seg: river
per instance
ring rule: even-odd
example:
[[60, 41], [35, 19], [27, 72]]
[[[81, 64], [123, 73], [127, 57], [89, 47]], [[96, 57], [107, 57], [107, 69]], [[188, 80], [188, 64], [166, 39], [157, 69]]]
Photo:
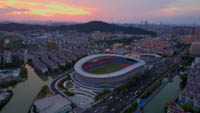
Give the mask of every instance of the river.
[[153, 98], [149, 103], [147, 103], [144, 107], [144, 113], [163, 113], [165, 112], [164, 107], [166, 103], [171, 101], [175, 101], [176, 99], [179, 95], [181, 91], [179, 84], [180, 84], [181, 80], [179, 77], [180, 76], [177, 76], [173, 78], [172, 82], [170, 82], [154, 97]]
[[52, 79], [51, 77], [45, 78], [45, 81], [40, 78], [34, 71], [33, 68], [27, 65], [26, 67], [28, 70], [28, 80], [27, 80], [24, 82], [19, 83], [14, 87], [10, 87], [10, 88], [13, 92], [13, 97], [11, 99], [2, 110], [1, 113], [28, 113], [28, 111], [33, 101], [37, 94], [40, 90], [42, 86], [47, 85], [52, 81]]
[[[35, 73], [32, 67], [28, 66], [25, 67], [28, 69], [28, 80], [27, 80], [24, 82], [19, 83], [14, 87], [10, 87], [10, 88], [13, 92], [14, 95], [13, 96], [11, 99], [1, 111], [1, 113], [28, 113], [28, 111], [33, 101], [37, 94], [40, 90], [42, 86], [50, 84], [50, 83], [53, 79], [50, 77], [46, 78], [48, 77], [41, 78]], [[165, 103], [170, 102], [168, 101], [173, 101], [177, 98], [181, 91], [179, 85], [180, 81], [181, 81], [179, 77], [177, 76], [175, 77], [174, 77], [172, 82], [168, 83], [149, 103], [144, 106], [144, 113], [164, 113], [164, 107]]]

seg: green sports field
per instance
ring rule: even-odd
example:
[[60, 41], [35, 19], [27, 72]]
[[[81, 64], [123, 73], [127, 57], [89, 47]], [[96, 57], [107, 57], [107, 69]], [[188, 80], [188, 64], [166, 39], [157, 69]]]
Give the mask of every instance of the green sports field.
[[106, 65], [102, 67], [95, 69], [91, 71], [90, 72], [90, 73], [95, 74], [106, 74], [118, 71], [124, 68], [125, 67], [117, 64], [111, 64], [113, 63]]

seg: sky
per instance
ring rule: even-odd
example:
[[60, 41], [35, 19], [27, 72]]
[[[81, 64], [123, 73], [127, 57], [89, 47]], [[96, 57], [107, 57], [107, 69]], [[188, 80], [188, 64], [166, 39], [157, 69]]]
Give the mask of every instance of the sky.
[[0, 21], [53, 21], [60, 22], [58, 21], [66, 22], [64, 21], [77, 22], [86, 22], [95, 20], [99, 20], [108, 22], [123, 23], [139, 23], [142, 21], [147, 21], [150, 23], [158, 23], [163, 22], [161, 23], [176, 24], [191, 24], [195, 23], [200, 24], [200, 0], [0, 0]]

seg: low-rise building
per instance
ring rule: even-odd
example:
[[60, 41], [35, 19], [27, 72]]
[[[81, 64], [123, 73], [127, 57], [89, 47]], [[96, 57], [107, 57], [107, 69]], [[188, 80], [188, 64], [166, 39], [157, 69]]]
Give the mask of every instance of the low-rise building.
[[194, 64], [192, 65], [190, 71], [188, 75], [187, 83], [185, 87], [183, 92], [179, 95], [179, 104], [182, 105], [185, 103], [191, 104], [195, 110], [199, 111], [200, 109], [200, 62], [197, 62], [200, 60], [196, 60], [196, 63], [192, 63]]
[[6, 82], [9, 82], [13, 80], [18, 80], [19, 78], [19, 76], [20, 70], [18, 69], [14, 70], [0, 70], [0, 84], [2, 84]]
[[9, 51], [4, 51], [4, 62], [7, 63], [12, 63], [13, 59], [12, 58], [12, 53]]
[[65, 98], [61, 97], [63, 96], [57, 95], [53, 95], [55, 96], [46, 97], [39, 100], [36, 100], [34, 104], [36, 108], [36, 111], [39, 113], [67, 113], [72, 110], [71, 103], [70, 101]]
[[40, 55], [40, 58], [43, 63], [47, 66], [50, 71], [53, 71], [58, 68], [58, 64], [55, 62], [49, 59], [48, 55], [46, 54], [48, 53], [44, 53]]
[[190, 50], [190, 54], [194, 56], [200, 56], [200, 41], [196, 41], [198, 42], [192, 42], [191, 49]]
[[183, 43], [184, 42], [186, 44], [190, 44], [194, 41], [194, 37], [191, 35], [187, 35], [185, 36], [184, 37]]
[[32, 61], [34, 68], [38, 70], [43, 73], [47, 72], [48, 70], [47, 66], [45, 65], [40, 61], [38, 56], [33, 56]]
[[181, 109], [181, 107], [173, 102], [171, 102], [168, 107], [167, 112], [168, 113], [185, 113], [187, 112], [183, 112], [185, 111]]
[[6, 104], [12, 96], [13, 95], [11, 90], [5, 89], [0, 89], [0, 106], [2, 106]]
[[62, 59], [58, 57], [53, 53], [48, 53], [49, 56], [51, 60], [53, 60], [55, 62], [60, 66], [64, 66], [65, 65], [65, 61]]
[[69, 63], [72, 62], [72, 59], [60, 52], [59, 53], [58, 51], [57, 56], [65, 61], [65, 63]]

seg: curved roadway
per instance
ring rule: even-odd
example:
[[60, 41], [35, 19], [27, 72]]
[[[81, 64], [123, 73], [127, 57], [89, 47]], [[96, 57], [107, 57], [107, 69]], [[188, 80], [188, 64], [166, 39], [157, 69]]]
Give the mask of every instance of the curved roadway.
[[71, 102], [73, 107], [77, 105], [73, 104], [73, 102], [62, 92], [57, 88], [57, 83], [65, 77], [71, 72], [73, 71], [73, 68], [71, 69], [58, 77], [54, 80], [52, 81], [50, 85], [50, 89], [55, 95], [58, 94], [67, 99]]

